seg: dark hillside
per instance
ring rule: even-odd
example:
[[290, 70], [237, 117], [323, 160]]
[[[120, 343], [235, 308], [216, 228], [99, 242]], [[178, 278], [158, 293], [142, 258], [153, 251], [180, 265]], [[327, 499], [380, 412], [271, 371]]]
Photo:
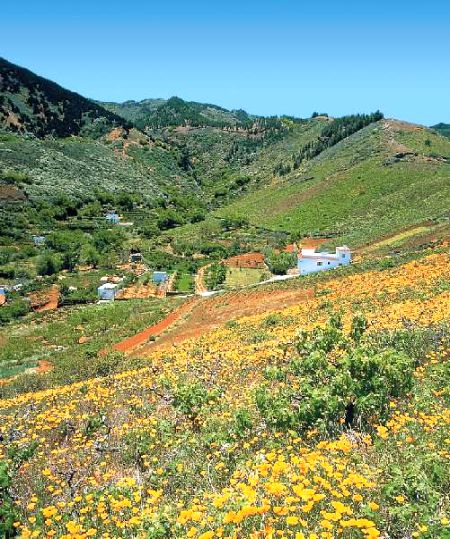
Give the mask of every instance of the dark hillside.
[[438, 132], [442, 135], [447, 137], [450, 138], [450, 124], [442, 123], [443, 122], [440, 123], [435, 125], [431, 127], [433, 129]]
[[119, 126], [127, 128], [130, 124], [120, 117], [104, 108], [100, 105], [76, 93], [65, 89], [53, 82], [37, 75], [0, 57], [0, 126], [19, 133], [31, 133], [41, 138], [48, 135], [59, 137], [66, 137], [72, 135], [82, 135], [96, 138]]

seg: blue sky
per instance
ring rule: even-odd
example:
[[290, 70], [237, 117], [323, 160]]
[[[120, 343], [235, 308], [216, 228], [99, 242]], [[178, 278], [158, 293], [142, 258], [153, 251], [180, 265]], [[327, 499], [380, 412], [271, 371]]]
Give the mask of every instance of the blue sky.
[[118, 101], [177, 95], [185, 99], [214, 103], [230, 108], [243, 108], [252, 113], [308, 116], [315, 110], [336, 116], [348, 113], [381, 110], [388, 116], [430, 125], [442, 121], [450, 121], [450, 1], [430, 0], [426, 2], [395, 0], [348, 0], [204, 1], [108, 0], [57, 0], [3, 0], [0, 15], [0, 55], [85, 96], [101, 100]]

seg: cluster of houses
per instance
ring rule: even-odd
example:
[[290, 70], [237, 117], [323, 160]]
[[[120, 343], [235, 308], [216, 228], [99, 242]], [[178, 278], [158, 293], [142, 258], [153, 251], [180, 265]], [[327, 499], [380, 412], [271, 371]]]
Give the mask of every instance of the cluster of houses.
[[[116, 299], [118, 291], [122, 288], [123, 278], [111, 279], [107, 277], [103, 277], [101, 280], [102, 284], [97, 288], [97, 293], [99, 301], [113, 301]], [[161, 271], [154, 271], [152, 277], [153, 283], [156, 285], [164, 284], [168, 280], [168, 276], [167, 272]]]

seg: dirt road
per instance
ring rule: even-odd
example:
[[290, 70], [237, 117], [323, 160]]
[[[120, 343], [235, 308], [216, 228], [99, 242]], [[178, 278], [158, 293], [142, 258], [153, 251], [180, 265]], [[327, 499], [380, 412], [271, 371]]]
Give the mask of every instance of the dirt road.
[[[124, 353], [127, 355], [135, 351], [139, 347], [147, 342], [152, 337], [156, 337], [160, 335], [174, 324], [181, 319], [194, 308], [197, 298], [192, 297], [172, 312], [165, 318], [159, 322], [132, 336], [114, 345], [113, 350], [119, 351]], [[105, 353], [109, 350], [104, 350], [99, 353]]]
[[135, 355], [145, 357], [157, 349], [168, 348], [187, 339], [197, 337], [204, 333], [222, 325], [228, 321], [255, 314], [263, 313], [297, 304], [313, 297], [313, 289], [283, 289], [261, 290], [255, 287], [251, 289], [222, 293], [206, 298], [199, 299], [192, 307], [189, 313], [176, 327], [160, 336], [155, 342], [144, 344]]

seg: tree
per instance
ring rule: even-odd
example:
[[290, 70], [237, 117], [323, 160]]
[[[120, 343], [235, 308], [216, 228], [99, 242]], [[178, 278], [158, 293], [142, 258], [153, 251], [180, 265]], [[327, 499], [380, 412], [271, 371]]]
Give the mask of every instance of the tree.
[[296, 262], [295, 254], [289, 253], [280, 253], [270, 252], [266, 257], [266, 262], [270, 268], [271, 272], [277, 275], [282, 275], [286, 274], [289, 269], [294, 267]]
[[55, 274], [59, 270], [59, 266], [58, 262], [54, 256], [50, 253], [45, 253], [39, 257], [37, 263], [36, 270], [38, 275], [45, 276], [50, 276]]
[[80, 253], [80, 262], [87, 265], [91, 265], [93, 268], [97, 268], [100, 260], [100, 256], [98, 252], [95, 247], [90, 244], [86, 244], [82, 246]]

